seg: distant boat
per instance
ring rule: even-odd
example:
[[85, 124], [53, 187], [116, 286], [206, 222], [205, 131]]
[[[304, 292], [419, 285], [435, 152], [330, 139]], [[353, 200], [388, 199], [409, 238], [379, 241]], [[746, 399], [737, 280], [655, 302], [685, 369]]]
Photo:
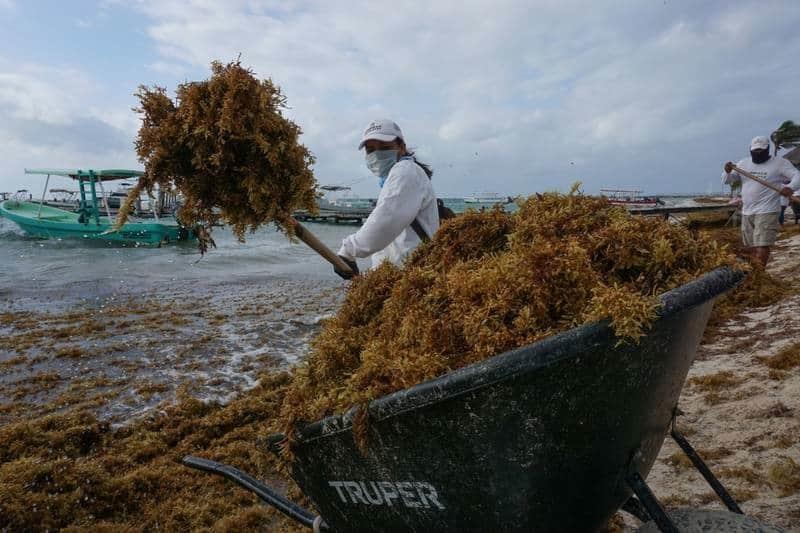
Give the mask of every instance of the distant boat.
[[44, 200], [44, 205], [70, 211], [75, 211], [79, 209], [80, 205], [80, 201], [78, 195], [78, 191], [74, 190], [54, 188], [49, 191], [53, 197]]
[[601, 196], [606, 197], [610, 203], [627, 207], [653, 207], [664, 204], [657, 196], [642, 196], [642, 189], [600, 189]]
[[[154, 199], [143, 192], [137, 200], [133, 202], [131, 215], [137, 218], [149, 218], [168, 217], [174, 215], [180, 201], [176, 194], [160, 189], [157, 194], [159, 199]], [[78, 212], [81, 208], [81, 202], [78, 190], [55, 188], [49, 190], [51, 197], [42, 199], [32, 199], [29, 194], [20, 194], [28, 191], [20, 191], [14, 196], [18, 200], [28, 200], [42, 203], [47, 206]], [[101, 212], [105, 212], [107, 216], [115, 217], [128, 194], [133, 187], [130, 183], [123, 182], [114, 191], [108, 192], [101, 191], [97, 194], [98, 204]], [[12, 195], [3, 192], [0, 196], [0, 200], [8, 199]], [[157, 214], [152, 211], [158, 206], [159, 210]], [[1, 196], [5, 193], [6, 197]]]
[[494, 192], [477, 192], [463, 198], [464, 204], [501, 204], [512, 203], [514, 200], [510, 197], [501, 196]]
[[182, 226], [173, 218], [157, 218], [149, 222], [131, 221], [126, 223], [118, 230], [113, 229], [114, 221], [107, 206], [105, 216], [100, 213], [101, 203], [98, 198], [96, 186], [102, 190], [102, 182], [106, 181], [136, 178], [143, 174], [139, 171], [127, 170], [86, 170], [26, 169], [24, 173], [47, 175], [45, 192], [51, 175], [70, 177], [78, 181], [80, 197], [79, 205], [76, 211], [53, 207], [43, 204], [44, 192], [40, 201], [32, 201], [29, 196], [17, 195], [0, 203], [0, 215], [18, 224], [27, 233], [38, 238], [70, 238], [155, 246], [185, 240], [191, 240], [197, 238], [190, 229]]
[[124, 182], [119, 185], [117, 189], [104, 196], [105, 202], [109, 209], [119, 210], [124, 201], [127, 197], [129, 192], [133, 187], [130, 183]]
[[349, 222], [360, 223], [369, 216], [376, 204], [376, 199], [362, 198], [350, 195], [351, 188], [347, 186], [333, 185], [326, 185], [318, 187], [317, 196], [318, 214], [312, 214], [305, 210], [294, 211], [293, 216], [299, 220], [305, 220], [321, 222]]

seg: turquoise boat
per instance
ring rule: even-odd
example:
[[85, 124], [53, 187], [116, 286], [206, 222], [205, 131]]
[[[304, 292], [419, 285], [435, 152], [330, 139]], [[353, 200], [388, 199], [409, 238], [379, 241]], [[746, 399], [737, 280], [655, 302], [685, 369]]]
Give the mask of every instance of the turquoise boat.
[[127, 222], [118, 230], [113, 230], [114, 219], [108, 210], [105, 215], [101, 217], [97, 191], [98, 186], [102, 190], [102, 182], [114, 180], [139, 178], [143, 172], [132, 170], [100, 170], [26, 169], [25, 174], [41, 174], [47, 176], [45, 192], [51, 175], [71, 177], [79, 182], [80, 203], [77, 212], [44, 205], [44, 193], [40, 202], [28, 201], [11, 198], [0, 202], [0, 215], [16, 223], [29, 235], [40, 238], [73, 239], [81, 239], [133, 245], [155, 246], [196, 239], [194, 233], [188, 228], [181, 225], [173, 218], [156, 218], [148, 222], [135, 221]]

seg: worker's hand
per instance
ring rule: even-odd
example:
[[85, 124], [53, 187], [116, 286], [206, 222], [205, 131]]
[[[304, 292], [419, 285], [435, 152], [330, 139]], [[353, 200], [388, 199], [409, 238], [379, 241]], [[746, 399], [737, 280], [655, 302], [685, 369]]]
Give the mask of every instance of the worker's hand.
[[734, 164], [733, 163], [729, 161], [730, 162], [726, 162], [724, 166], [724, 171], [729, 174], [730, 173], [733, 171]]
[[350, 267], [350, 271], [343, 271], [338, 268], [334, 265], [334, 272], [344, 279], [348, 280], [355, 276], [359, 274], [359, 270], [357, 264], [354, 260], [349, 259], [339, 255], [338, 257], [343, 261]]
[[791, 198], [794, 194], [794, 190], [789, 187], [784, 186], [779, 193], [783, 196]]

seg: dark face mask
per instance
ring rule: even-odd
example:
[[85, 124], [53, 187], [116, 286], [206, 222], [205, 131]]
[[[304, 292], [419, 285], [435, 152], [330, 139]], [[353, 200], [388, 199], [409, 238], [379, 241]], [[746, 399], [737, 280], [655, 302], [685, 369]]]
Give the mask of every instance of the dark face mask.
[[752, 162], [755, 164], [760, 164], [765, 162], [770, 159], [769, 149], [763, 149], [759, 150], [750, 150]]

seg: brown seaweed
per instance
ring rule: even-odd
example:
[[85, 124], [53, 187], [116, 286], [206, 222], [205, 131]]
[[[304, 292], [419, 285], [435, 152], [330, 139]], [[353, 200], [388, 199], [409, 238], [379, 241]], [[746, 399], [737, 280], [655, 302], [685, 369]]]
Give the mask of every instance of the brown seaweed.
[[586, 322], [608, 319], [621, 342], [636, 342], [656, 316], [657, 295], [722, 265], [736, 265], [733, 255], [713, 240], [686, 227], [657, 219], [636, 218], [604, 199], [584, 196], [575, 188], [569, 194], [545, 193], [520, 201], [518, 212], [510, 214], [498, 209], [465, 214], [444, 224], [431, 241], [417, 250], [402, 270], [386, 264], [356, 279], [338, 315], [327, 322], [289, 388], [282, 412], [284, 430], [290, 435], [297, 424], [322, 418], [475, 362]]
[[[142, 122], [135, 145], [139, 159], [144, 164], [145, 172], [129, 196], [129, 200], [143, 190], [151, 190], [156, 185], [182, 193], [183, 204], [177, 216], [184, 225], [197, 227], [202, 252], [213, 243], [209, 230], [220, 221], [228, 223], [239, 240], [243, 240], [246, 230], [252, 231], [264, 224], [274, 222], [289, 235], [293, 232], [289, 219], [296, 208], [316, 212], [315, 183], [311, 168], [315, 159], [308, 149], [299, 142], [300, 128], [282, 114], [287, 100], [271, 79], [260, 80], [235, 61], [224, 65], [216, 61], [211, 64], [212, 75], [208, 80], [184, 83], [177, 88], [175, 101], [169, 99], [164, 88], [141, 86], [137, 94]], [[123, 223], [129, 211], [121, 209], [117, 224]], [[123, 207], [130, 207], [130, 200]]]

